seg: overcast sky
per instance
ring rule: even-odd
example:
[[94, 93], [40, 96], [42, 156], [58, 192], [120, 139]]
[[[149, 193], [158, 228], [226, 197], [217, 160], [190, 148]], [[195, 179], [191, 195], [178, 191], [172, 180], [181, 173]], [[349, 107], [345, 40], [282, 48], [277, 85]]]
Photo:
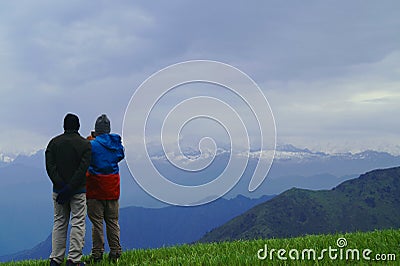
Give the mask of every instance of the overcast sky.
[[81, 120], [81, 135], [87, 135], [93, 127], [96, 117], [102, 113], [108, 114], [111, 119], [113, 131], [122, 134], [122, 124], [125, 110], [134, 91], [145, 79], [157, 71], [172, 64], [192, 59], [206, 59], [224, 62], [244, 71], [260, 86], [271, 106], [276, 122], [278, 143], [290, 143], [299, 147], [328, 152], [353, 152], [372, 149], [400, 154], [400, 15], [400, 2], [396, 1], [142, 1], [58, 1], [49, 0], [24, 1], [0, 1], [0, 153], [9, 154], [28, 153], [45, 148], [50, 138], [62, 132], [62, 119], [67, 112], [77, 113]]

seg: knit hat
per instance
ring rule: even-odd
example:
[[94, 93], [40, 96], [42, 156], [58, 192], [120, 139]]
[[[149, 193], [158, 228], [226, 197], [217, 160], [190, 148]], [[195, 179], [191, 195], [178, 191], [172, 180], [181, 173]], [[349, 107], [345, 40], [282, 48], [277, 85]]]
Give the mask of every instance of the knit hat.
[[74, 130], [78, 131], [80, 127], [79, 119], [78, 116], [77, 116], [73, 114], [69, 113], [65, 116], [64, 121], [64, 126], [63, 124], [64, 130]]
[[110, 133], [111, 129], [110, 128], [110, 121], [105, 114], [102, 114], [102, 115], [98, 117], [95, 123], [95, 134], [97, 135], [106, 134]]

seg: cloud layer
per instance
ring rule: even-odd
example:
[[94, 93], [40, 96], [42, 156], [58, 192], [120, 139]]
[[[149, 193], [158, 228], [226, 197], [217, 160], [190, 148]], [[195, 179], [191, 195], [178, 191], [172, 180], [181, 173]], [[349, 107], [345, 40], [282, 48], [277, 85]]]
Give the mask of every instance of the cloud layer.
[[374, 1], [291, 1], [287, 2], [267, 1], [240, 2], [224, 1], [177, 1], [159, 2], [107, 1], [85, 2], [78, 1], [58, 2], [43, 0], [39, 1], [10, 1], [0, 3], [0, 117], [3, 126], [0, 135], [0, 153], [26, 153], [45, 147], [49, 139], [62, 131], [62, 119], [66, 112], [76, 112], [81, 118], [83, 136], [90, 132], [98, 115], [105, 112], [111, 117], [113, 131], [120, 133], [125, 109], [134, 90], [151, 74], [171, 64], [191, 59], [211, 59], [231, 64], [249, 74], [261, 87], [268, 99], [275, 116], [279, 142], [326, 151], [356, 151], [366, 149], [377, 149], [399, 153], [398, 138], [400, 127], [394, 119], [400, 115], [400, 21], [399, 17], [400, 5], [397, 1], [378, 2]]

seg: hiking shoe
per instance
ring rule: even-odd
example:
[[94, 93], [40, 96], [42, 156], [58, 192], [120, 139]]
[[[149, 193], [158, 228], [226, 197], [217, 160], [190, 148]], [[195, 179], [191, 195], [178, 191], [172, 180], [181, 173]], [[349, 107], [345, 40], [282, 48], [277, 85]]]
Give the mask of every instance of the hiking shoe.
[[85, 266], [85, 264], [86, 263], [82, 262], [75, 263], [70, 260], [68, 260], [66, 264], [66, 266]]
[[109, 255], [109, 262], [112, 263], [118, 263], [119, 257], [121, 256], [115, 255]]
[[90, 255], [87, 261], [89, 263], [97, 263], [101, 262], [103, 258], [102, 256], [98, 257], [99, 256]]
[[50, 266], [60, 266], [61, 264], [56, 262], [54, 259], [51, 259], [50, 262]]

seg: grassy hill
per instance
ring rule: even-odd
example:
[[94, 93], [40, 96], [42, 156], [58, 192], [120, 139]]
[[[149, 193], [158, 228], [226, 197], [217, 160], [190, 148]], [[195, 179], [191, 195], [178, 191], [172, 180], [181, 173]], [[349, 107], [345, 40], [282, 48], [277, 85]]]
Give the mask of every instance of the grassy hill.
[[380, 170], [375, 170], [343, 183], [331, 190], [315, 191], [293, 188], [277, 196], [271, 200], [261, 204], [206, 234], [199, 242], [230, 241], [240, 239], [275, 238], [292, 237], [310, 234], [362, 231], [368, 231], [376, 229], [395, 228], [400, 228], [400, 167]]
[[[399, 265], [400, 255], [400, 230], [389, 230], [326, 235], [310, 235], [302, 237], [281, 239], [265, 239], [228, 242], [186, 245], [155, 249], [142, 249], [124, 252], [117, 265], [260, 265], [264, 264], [273, 265], [380, 265]], [[4, 265], [36, 266], [48, 265], [48, 261], [23, 261], [12, 263], [5, 263]], [[105, 258], [104, 262], [95, 265], [110, 265]], [[265, 249], [267, 251], [265, 259]]]

